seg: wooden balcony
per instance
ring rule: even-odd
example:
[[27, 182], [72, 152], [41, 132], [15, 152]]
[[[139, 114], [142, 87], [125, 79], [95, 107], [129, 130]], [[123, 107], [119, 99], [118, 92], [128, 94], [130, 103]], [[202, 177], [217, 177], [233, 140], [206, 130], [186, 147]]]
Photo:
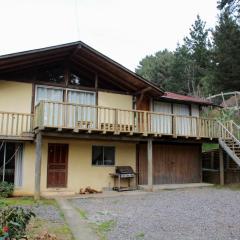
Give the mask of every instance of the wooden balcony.
[[5, 112], [1, 111], [0, 114], [0, 139], [11, 139], [28, 140], [32, 140], [34, 136], [33, 133], [33, 115], [31, 114], [22, 113], [10, 112]]
[[223, 133], [218, 123], [215, 119], [201, 118], [197, 117], [176, 115], [144, 111], [119, 109], [97, 106], [83, 105], [59, 102], [45, 101], [41, 101], [36, 107], [35, 111], [34, 128], [37, 129], [55, 129], [58, 131], [72, 131], [76, 133], [81, 132], [92, 133], [111, 134], [118, 135], [122, 134], [159, 137], [163, 136], [193, 138], [201, 139], [200, 138], [216, 139], [222, 135]]

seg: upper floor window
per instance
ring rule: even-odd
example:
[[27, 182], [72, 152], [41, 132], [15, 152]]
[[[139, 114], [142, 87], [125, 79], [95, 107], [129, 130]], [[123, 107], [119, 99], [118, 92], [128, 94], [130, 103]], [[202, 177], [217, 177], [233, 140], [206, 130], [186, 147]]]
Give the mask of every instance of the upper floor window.
[[54, 101], [61, 102], [63, 101], [63, 92], [64, 90], [60, 88], [47, 87], [43, 86], [38, 86], [36, 87], [35, 100], [35, 105], [36, 105], [42, 100]]
[[64, 71], [62, 66], [55, 66], [51, 67], [39, 68], [37, 74], [37, 80], [39, 81], [43, 81], [55, 83], [61, 84], [59, 83], [64, 83]]
[[70, 78], [69, 86], [70, 85], [76, 86], [91, 87], [95, 87], [95, 82], [94, 75], [89, 75], [89, 76], [78, 73], [80, 72], [75, 71], [71, 71]]

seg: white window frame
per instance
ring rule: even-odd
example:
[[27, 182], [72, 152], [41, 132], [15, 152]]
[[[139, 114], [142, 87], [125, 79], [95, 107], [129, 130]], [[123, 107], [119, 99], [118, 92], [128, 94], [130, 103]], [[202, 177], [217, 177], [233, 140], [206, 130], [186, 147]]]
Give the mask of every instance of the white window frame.
[[34, 105], [35, 107], [38, 103], [37, 102], [37, 89], [40, 88], [54, 89], [58, 90], [62, 90], [63, 92], [63, 101], [61, 102], [64, 102], [64, 93], [65, 89], [61, 87], [58, 87], [46, 85], [36, 85], [35, 88], [35, 94]]

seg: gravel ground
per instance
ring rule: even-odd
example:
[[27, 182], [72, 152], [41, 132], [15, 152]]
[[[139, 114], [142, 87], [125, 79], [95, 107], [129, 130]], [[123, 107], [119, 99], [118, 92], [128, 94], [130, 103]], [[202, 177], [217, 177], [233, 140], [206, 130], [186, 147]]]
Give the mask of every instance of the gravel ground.
[[50, 205], [36, 205], [38, 206], [33, 206], [32, 210], [36, 215], [38, 218], [52, 222], [63, 224], [65, 223], [64, 219], [61, 215], [59, 210], [56, 206]]
[[61, 215], [60, 211], [59, 210], [56, 206], [52, 205], [49, 205], [42, 204], [38, 205], [26, 206], [22, 206], [23, 208], [30, 209], [36, 214], [37, 218], [39, 218], [45, 221], [49, 221], [50, 222], [63, 224], [65, 223], [64, 219]]
[[87, 215], [88, 221], [92, 223], [99, 223], [110, 220], [115, 220], [115, 225], [107, 235], [109, 240], [147, 239], [148, 240], [227, 240], [235, 240], [240, 239], [240, 191], [234, 191], [226, 189], [206, 188], [200, 189], [177, 190], [169, 191], [163, 191], [156, 193], [150, 193], [146, 195], [122, 196], [116, 198], [80, 199], [71, 200], [74, 206], [82, 210], [86, 211]]

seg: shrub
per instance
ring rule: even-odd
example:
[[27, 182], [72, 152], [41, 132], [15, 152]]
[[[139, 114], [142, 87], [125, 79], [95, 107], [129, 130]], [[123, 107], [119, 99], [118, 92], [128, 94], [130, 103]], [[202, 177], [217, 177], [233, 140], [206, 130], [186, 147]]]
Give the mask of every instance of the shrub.
[[6, 198], [12, 195], [14, 188], [14, 184], [6, 182], [0, 182], [0, 198]]
[[1, 204], [0, 213], [0, 229], [7, 230], [10, 239], [19, 239], [25, 237], [26, 229], [27, 226], [32, 217], [35, 217], [35, 215], [32, 211], [28, 209], [24, 209], [23, 207], [14, 206], [10, 206]]

